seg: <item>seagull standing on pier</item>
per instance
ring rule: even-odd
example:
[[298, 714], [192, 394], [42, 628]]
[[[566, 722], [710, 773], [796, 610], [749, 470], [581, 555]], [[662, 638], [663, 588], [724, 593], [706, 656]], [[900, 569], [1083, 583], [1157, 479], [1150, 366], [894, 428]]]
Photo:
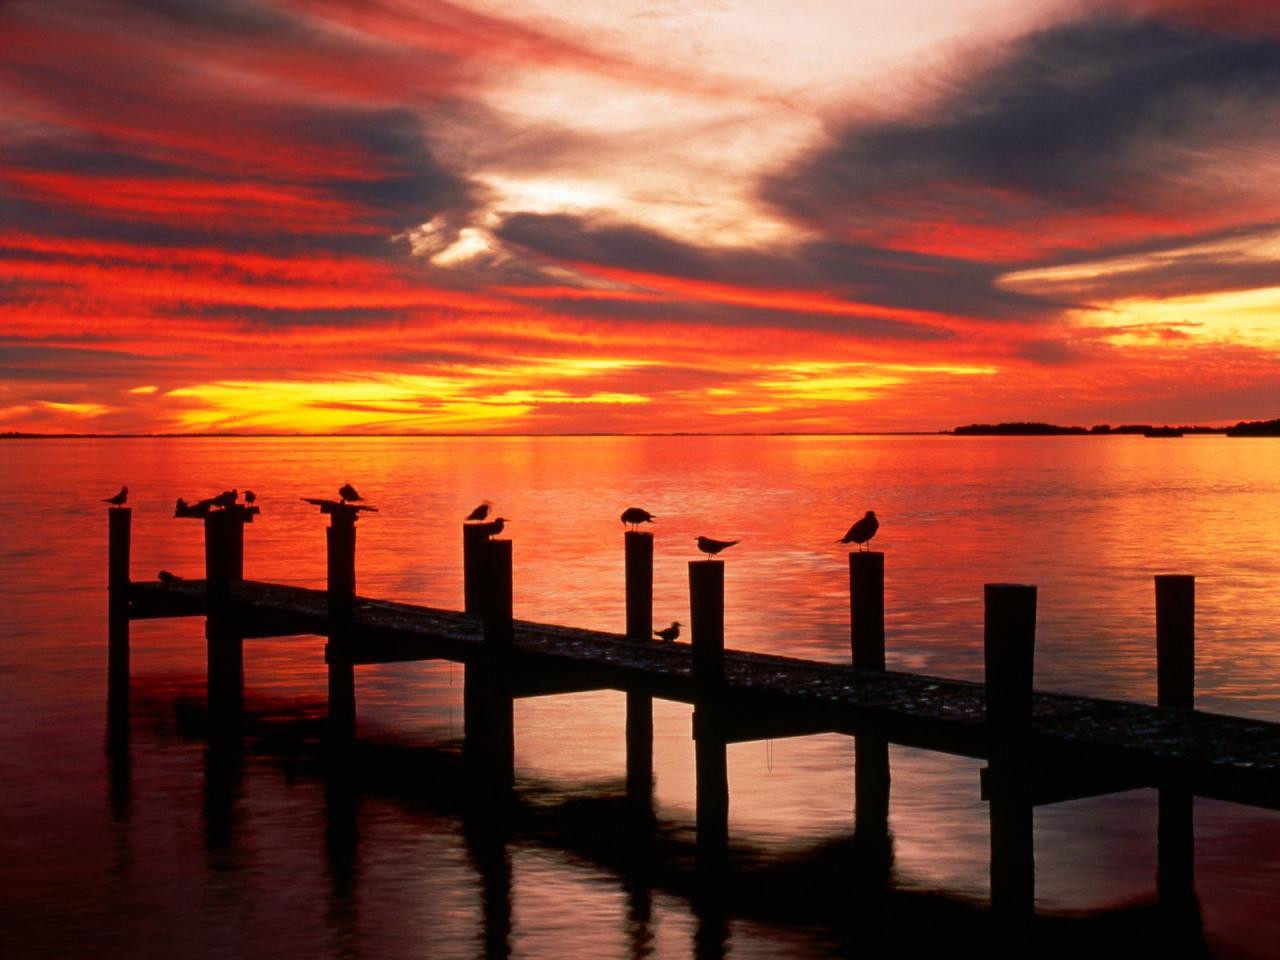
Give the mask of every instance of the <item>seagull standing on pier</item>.
[[729, 541], [718, 540], [702, 536], [696, 538], [699, 551], [711, 556], [718, 554], [724, 550], [740, 542], [739, 540]]
[[128, 486], [122, 486], [120, 490], [115, 496], [108, 498], [103, 498], [101, 501], [118, 507], [124, 505], [128, 497]]
[[182, 577], [162, 569], [157, 573], [157, 578], [164, 586], [170, 586], [183, 580]]
[[475, 522], [484, 521], [487, 517], [492, 505], [487, 499], [471, 511], [464, 520], [467, 522]]
[[653, 630], [654, 635], [665, 642], [673, 642], [679, 637], [680, 633], [681, 623], [673, 621], [669, 627], [661, 630]]
[[255, 503], [256, 499], [256, 494], [251, 490], [246, 490], [243, 495], [244, 500], [246, 503], [251, 505]]
[[655, 522], [656, 518], [646, 510], [636, 507], [628, 507], [621, 515], [621, 520], [625, 525], [630, 525], [633, 530], [637, 530], [640, 523]]
[[844, 544], [853, 543], [859, 545], [867, 544], [876, 534], [879, 524], [874, 511], [868, 510], [863, 518], [855, 522], [838, 542]]
[[227, 508], [235, 505], [238, 498], [238, 490], [234, 489], [224, 491], [211, 499], [211, 505], [220, 507]]
[[363, 499], [351, 484], [347, 483], [337, 490], [343, 503], [359, 501]]

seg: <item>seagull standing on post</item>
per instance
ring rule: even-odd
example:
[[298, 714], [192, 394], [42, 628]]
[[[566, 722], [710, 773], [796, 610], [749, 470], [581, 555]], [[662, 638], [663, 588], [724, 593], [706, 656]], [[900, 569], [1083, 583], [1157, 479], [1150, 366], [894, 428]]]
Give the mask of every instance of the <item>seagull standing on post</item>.
[[108, 498], [103, 498], [101, 501], [118, 507], [123, 505], [127, 501], [128, 493], [128, 486], [122, 486], [120, 490], [115, 496]]
[[702, 552], [711, 556], [718, 554], [724, 550], [740, 542], [739, 540], [729, 541], [718, 540], [702, 536], [696, 538], [698, 549]]
[[493, 520], [482, 524], [477, 524], [478, 528], [482, 530], [486, 537], [490, 539], [498, 535], [503, 531], [507, 518], [502, 517], [498, 517]]
[[646, 510], [636, 507], [628, 507], [621, 515], [621, 520], [625, 525], [630, 525], [633, 530], [638, 529], [638, 524], [648, 522], [650, 523], [655, 522], [656, 518]]
[[879, 524], [874, 511], [868, 510], [863, 518], [855, 522], [838, 542], [844, 544], [853, 543], [859, 545], [867, 544], [874, 536], [878, 530]]
[[490, 510], [491, 503], [486, 500], [472, 510], [465, 519], [466, 522], [476, 522], [485, 520]]
[[341, 500], [345, 503], [359, 501], [363, 499], [351, 484], [347, 483], [338, 489]]

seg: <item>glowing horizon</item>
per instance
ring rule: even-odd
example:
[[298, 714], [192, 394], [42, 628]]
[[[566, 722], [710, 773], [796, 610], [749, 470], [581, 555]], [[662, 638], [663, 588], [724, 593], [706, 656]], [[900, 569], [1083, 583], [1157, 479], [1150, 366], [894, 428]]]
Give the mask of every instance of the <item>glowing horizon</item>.
[[0, 431], [96, 433], [241, 432], [840, 432], [943, 429], [974, 421], [1223, 423], [1280, 416], [1280, 133], [1264, 121], [1280, 107], [1280, 15], [1269, 4], [1182, 0], [905, 1], [889, 9], [823, 0], [797, 15], [784, 3], [578, 5], [435, 0], [90, 0], [66, 5], [17, 0], [0, 6], [0, 73], [9, 94], [0, 108]]

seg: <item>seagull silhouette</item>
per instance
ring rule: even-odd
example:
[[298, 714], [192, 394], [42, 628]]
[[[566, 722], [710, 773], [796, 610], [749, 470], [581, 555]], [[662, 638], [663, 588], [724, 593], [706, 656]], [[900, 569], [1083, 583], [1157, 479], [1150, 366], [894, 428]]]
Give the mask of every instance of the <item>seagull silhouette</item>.
[[486, 519], [491, 507], [490, 501], [485, 500], [471, 511], [464, 520], [467, 522], [477, 521], [482, 521]]
[[869, 542], [875, 535], [879, 527], [879, 523], [874, 511], [868, 510], [863, 518], [855, 522], [838, 542], [843, 544], [854, 543], [860, 546]]
[[119, 492], [114, 496], [110, 498], [103, 498], [101, 502], [109, 503], [114, 506], [121, 506], [127, 501], [128, 495], [128, 486], [122, 486]]
[[226, 508], [234, 506], [238, 498], [238, 490], [234, 489], [224, 491], [210, 500], [211, 505]]
[[164, 585], [169, 586], [183, 580], [183, 578], [166, 570], [161, 569], [157, 575], [157, 579]]
[[654, 635], [666, 642], [673, 642], [679, 637], [681, 624], [673, 621], [670, 627], [660, 630], [653, 630]]
[[243, 495], [244, 501], [248, 504], [254, 504], [257, 498], [253, 490], [246, 490]]
[[507, 518], [502, 517], [498, 517], [493, 520], [486, 523], [478, 524], [478, 528], [483, 531], [486, 537], [491, 539], [499, 534], [503, 531]]
[[621, 515], [621, 520], [624, 524], [629, 525], [634, 529], [638, 529], [639, 523], [656, 522], [656, 517], [646, 510], [636, 507], [628, 507]]
[[729, 541], [718, 540], [702, 536], [696, 538], [698, 548], [700, 551], [709, 555], [715, 555], [732, 546], [740, 542], [739, 540]]
[[363, 499], [351, 484], [347, 483], [338, 489], [340, 498], [344, 502], [352, 502], [359, 501]]

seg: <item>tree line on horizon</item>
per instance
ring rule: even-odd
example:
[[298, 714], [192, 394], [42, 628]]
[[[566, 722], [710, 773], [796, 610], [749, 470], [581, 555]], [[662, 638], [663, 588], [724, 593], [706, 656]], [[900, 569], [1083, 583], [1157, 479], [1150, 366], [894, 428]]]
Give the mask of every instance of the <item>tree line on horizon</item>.
[[1023, 436], [1068, 435], [1157, 434], [1163, 433], [1222, 434], [1229, 436], [1280, 436], [1280, 418], [1262, 421], [1241, 421], [1231, 427], [1187, 426], [1161, 426], [1149, 424], [1126, 424], [1115, 426], [1108, 424], [1098, 424], [1087, 428], [1080, 426], [1066, 426], [1043, 422], [1002, 422], [994, 424], [974, 423], [954, 428], [951, 432], [955, 435], [1014, 435]]

